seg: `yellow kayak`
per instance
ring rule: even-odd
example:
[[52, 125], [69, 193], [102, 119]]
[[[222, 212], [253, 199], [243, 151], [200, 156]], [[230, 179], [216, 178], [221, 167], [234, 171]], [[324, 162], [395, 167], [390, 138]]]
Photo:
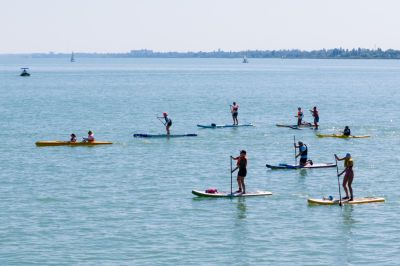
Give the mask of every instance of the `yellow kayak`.
[[88, 146], [105, 145], [109, 145], [113, 143], [111, 142], [98, 141], [86, 142], [79, 142], [61, 141], [39, 141], [35, 143], [38, 146]]
[[[362, 198], [354, 198], [354, 200], [353, 201], [343, 200], [341, 201], [343, 205], [344, 204], [362, 204], [380, 202], [384, 202], [385, 200], [384, 198], [380, 197], [366, 197]], [[315, 199], [309, 198], [308, 201], [309, 204], [328, 205], [337, 205], [339, 204], [339, 200], [337, 199], [331, 199], [333, 200], [327, 199]]]
[[316, 134], [317, 136], [321, 138], [325, 137], [342, 138], [346, 138], [344, 139], [351, 138], [368, 138], [371, 136], [367, 135], [361, 136], [356, 136], [352, 135], [348, 136], [341, 134]]

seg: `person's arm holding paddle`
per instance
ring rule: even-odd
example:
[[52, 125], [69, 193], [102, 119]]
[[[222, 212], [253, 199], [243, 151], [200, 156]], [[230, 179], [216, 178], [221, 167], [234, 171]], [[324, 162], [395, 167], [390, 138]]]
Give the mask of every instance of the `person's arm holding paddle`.
[[[235, 168], [231, 170], [232, 173], [236, 171], [239, 167], [240, 166], [236, 166]], [[239, 158], [240, 157], [235, 157], [231, 156], [231, 159], [234, 160], [238, 160]]]

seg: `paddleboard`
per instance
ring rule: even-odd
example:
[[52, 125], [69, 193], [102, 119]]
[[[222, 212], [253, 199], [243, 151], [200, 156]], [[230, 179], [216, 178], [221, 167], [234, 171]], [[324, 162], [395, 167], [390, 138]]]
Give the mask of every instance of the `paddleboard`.
[[239, 193], [235, 193], [231, 194], [230, 192], [224, 192], [208, 193], [204, 191], [194, 190], [192, 190], [192, 194], [202, 197], [208, 197], [221, 198], [226, 197], [230, 198], [235, 197], [246, 197], [263, 196], [267, 196], [272, 195], [272, 193], [267, 191], [262, 191], [250, 192], [245, 194]]
[[88, 146], [105, 145], [109, 145], [113, 143], [111, 142], [98, 141], [88, 142], [79, 142], [61, 141], [39, 141], [35, 143], [38, 146]]
[[245, 127], [250, 127], [254, 126], [253, 124], [249, 123], [248, 124], [244, 124], [234, 125], [230, 124], [220, 125], [214, 124], [206, 125], [198, 124], [197, 127], [204, 128], [228, 128]]
[[340, 138], [348, 139], [349, 138], [367, 138], [371, 137], [369, 135], [359, 136], [355, 136], [353, 135], [347, 136], [340, 134], [316, 134], [317, 136], [321, 138], [325, 137]]
[[336, 167], [336, 164], [330, 163], [315, 163], [312, 165], [308, 164], [305, 166], [294, 165], [288, 164], [282, 164], [284, 163], [277, 165], [272, 165], [266, 164], [266, 168], [267, 167], [271, 169], [308, 169], [321, 168], [325, 168]]
[[316, 127], [312, 124], [310, 123], [306, 123], [304, 124], [303, 124], [299, 126], [296, 123], [296, 125], [280, 124], [276, 124], [277, 127], [285, 127], [293, 129], [309, 128], [313, 128]]
[[[341, 201], [343, 205], [344, 204], [362, 204], [379, 202], [383, 202], [386, 200], [382, 197], [364, 197], [362, 198], [354, 198], [354, 200], [353, 201], [343, 200]], [[339, 203], [339, 199], [335, 199], [331, 200], [327, 199], [315, 199], [309, 198], [308, 201], [309, 204], [328, 205], [338, 205]]]
[[163, 134], [134, 134], [133, 137], [138, 138], [168, 138], [185, 137], [194, 137], [198, 135], [196, 134], [169, 134], [171, 135]]

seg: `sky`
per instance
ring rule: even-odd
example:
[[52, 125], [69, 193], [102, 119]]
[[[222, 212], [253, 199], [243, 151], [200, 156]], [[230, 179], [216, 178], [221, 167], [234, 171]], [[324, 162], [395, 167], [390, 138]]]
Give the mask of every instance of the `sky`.
[[308, 50], [339, 47], [348, 48], [365, 48], [400, 49], [400, 0], [206, 0], [0, 0], [0, 53], [63, 52], [126, 52], [139, 49], [149, 49], [157, 51], [210, 51], [220, 49], [228, 51], [254, 50], [295, 49]]

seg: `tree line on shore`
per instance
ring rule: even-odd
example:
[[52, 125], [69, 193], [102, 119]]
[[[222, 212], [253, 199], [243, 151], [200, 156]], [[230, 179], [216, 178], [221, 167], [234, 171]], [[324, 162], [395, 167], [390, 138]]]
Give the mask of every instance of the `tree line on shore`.
[[[285, 50], [257, 50], [235, 51], [226, 51], [220, 50], [204, 52], [203, 51], [191, 52], [163, 52], [144, 49], [140, 50], [135, 50], [125, 53], [75, 53], [75, 57], [110, 58], [239, 58], [243, 57], [252, 58], [260, 58], [305, 59], [400, 59], [400, 50], [388, 49], [389, 50], [360, 48], [354, 49], [333, 48], [335, 49], [326, 49], [306, 51], [297, 49]], [[5, 56], [24, 56], [38, 58], [70, 57], [70, 54], [49, 52], [51, 53], [18, 54], [12, 55], [2, 55]]]

